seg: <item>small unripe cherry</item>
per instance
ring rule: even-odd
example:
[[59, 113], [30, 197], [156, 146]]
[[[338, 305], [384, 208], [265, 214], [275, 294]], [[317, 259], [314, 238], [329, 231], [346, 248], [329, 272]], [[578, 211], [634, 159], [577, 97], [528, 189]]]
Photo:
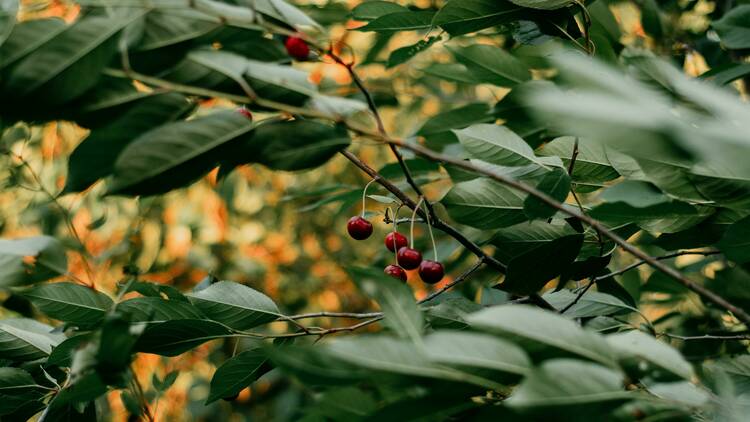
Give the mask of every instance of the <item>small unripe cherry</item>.
[[373, 230], [372, 224], [361, 216], [354, 216], [348, 220], [347, 227], [348, 232], [351, 237], [357, 240], [363, 240], [368, 238], [372, 234]]
[[444, 276], [444, 268], [442, 264], [438, 262], [430, 260], [423, 260], [419, 266], [418, 272], [420, 277], [422, 281], [428, 284], [435, 284], [442, 280]]
[[401, 248], [407, 246], [408, 242], [407, 238], [403, 235], [397, 232], [392, 232], [387, 234], [384, 241], [385, 245], [391, 252], [395, 252]]
[[397, 261], [400, 266], [405, 269], [410, 270], [417, 268], [420, 264], [422, 260], [422, 256], [420, 252], [414, 249], [407, 247], [403, 247], [398, 250], [397, 255]]
[[251, 121], [253, 120], [253, 116], [251, 112], [251, 111], [244, 107], [239, 107], [238, 109], [237, 107], [237, 112], [241, 114]]
[[302, 38], [295, 36], [291, 36], [286, 39], [285, 43], [285, 47], [288, 54], [295, 59], [300, 61], [304, 61], [309, 58], [310, 50], [308, 45]]
[[387, 275], [405, 282], [407, 281], [407, 275], [404, 269], [396, 265], [391, 264], [384, 268], [384, 273]]

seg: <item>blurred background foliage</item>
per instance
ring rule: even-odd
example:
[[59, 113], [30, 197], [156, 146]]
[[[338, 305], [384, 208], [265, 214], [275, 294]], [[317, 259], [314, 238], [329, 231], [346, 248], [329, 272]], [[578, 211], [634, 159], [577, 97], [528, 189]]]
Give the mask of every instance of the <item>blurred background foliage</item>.
[[[70, 274], [109, 292], [130, 273], [139, 273], [141, 278], [187, 290], [209, 277], [242, 282], [269, 295], [287, 314], [319, 310], [361, 312], [371, 310], [370, 301], [360, 295], [342, 268], [342, 263], [384, 265], [392, 259], [378, 242], [358, 243], [345, 235], [346, 219], [359, 212], [362, 189], [367, 179], [340, 155], [321, 168], [303, 173], [272, 172], [260, 166], [245, 166], [219, 181], [215, 171], [194, 185], [162, 196], [139, 199], [103, 196], [101, 183], [82, 193], [52, 199], [65, 185], [68, 157], [87, 132], [71, 123], [57, 122], [35, 127], [8, 146], [12, 153], [1, 158], [0, 223], [4, 239], [44, 234], [62, 239], [69, 248]], [[446, 49], [429, 49], [403, 66], [386, 67], [391, 51], [426, 38], [419, 32], [389, 34], [349, 31], [365, 23], [353, 20], [349, 12], [361, 1], [297, 1], [293, 2], [329, 29], [331, 37], [345, 54], [354, 56], [380, 107], [390, 134], [413, 135], [428, 118], [460, 104], [493, 103], [502, 99], [509, 90], [497, 86], [460, 84], [432, 76], [426, 66], [449, 61]], [[160, 421], [184, 420], [277, 421], [294, 420], [309, 398], [305, 389], [274, 371], [260, 379], [232, 402], [221, 401], [203, 406], [215, 365], [233, 353], [234, 343], [229, 339], [222, 344], [211, 342], [173, 359], [140, 353], [135, 364], [136, 374], [151, 395], [160, 394], [154, 413]], [[713, 15], [727, 3], [702, 0], [657, 0], [621, 1], [599, 0], [591, 7], [592, 13], [610, 12], [620, 33], [609, 34], [625, 46], [645, 47], [668, 56], [691, 77], [723, 65], [718, 43], [705, 36]], [[323, 89], [336, 86], [335, 94], [360, 98], [343, 67], [330, 63], [313, 62], [297, 64], [311, 72], [311, 81]], [[81, 9], [75, 2], [23, 0], [19, 20], [53, 16], [73, 21]], [[405, 188], [387, 148], [361, 141], [354, 146], [359, 157], [393, 176]], [[448, 264], [448, 274], [454, 274], [468, 256], [453, 240], [439, 237], [439, 252]], [[478, 275], [462, 289], [480, 300], [499, 276], [489, 271]], [[429, 180], [419, 179], [429, 198], [440, 198], [448, 187], [432, 174]], [[119, 392], [111, 392], [108, 401], [113, 422], [127, 419]], [[377, 234], [389, 229], [383, 221], [384, 205], [369, 200], [368, 210], [375, 218]], [[32, 312], [6, 295], [0, 315]], [[152, 381], [175, 371], [179, 374], [170, 388], [158, 393]], [[429, 9], [444, 4], [438, 0], [401, 0], [401, 5]], [[411, 274], [410, 283], [419, 299], [430, 291]], [[668, 312], [654, 305], [643, 310], [653, 320]], [[678, 265], [682, 267], [703, 257], [679, 257]], [[732, 84], [745, 97], [745, 87], [741, 78]], [[216, 100], [200, 104], [206, 108], [217, 106]], [[369, 194], [384, 193], [374, 184]], [[634, 286], [639, 284], [639, 274], [632, 272]], [[426, 245], [427, 237], [423, 232], [416, 237]], [[625, 266], [630, 257], [615, 256]], [[321, 325], [331, 325], [337, 321], [324, 320]], [[435, 289], [452, 280], [449, 276]], [[596, 54], [606, 59], [606, 50]]]

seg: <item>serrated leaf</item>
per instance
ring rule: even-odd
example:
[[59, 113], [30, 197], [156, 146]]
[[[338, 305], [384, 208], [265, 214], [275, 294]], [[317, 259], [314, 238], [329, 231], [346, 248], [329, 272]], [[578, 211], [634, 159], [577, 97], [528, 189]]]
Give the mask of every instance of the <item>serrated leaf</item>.
[[62, 244], [55, 238], [48, 236], [38, 236], [29, 238], [11, 239], [0, 239], [0, 286], [9, 287], [34, 283], [52, 278], [67, 273], [67, 257]]
[[[536, 187], [537, 190], [548, 195], [558, 202], [563, 203], [569, 194], [571, 185], [571, 181], [566, 169], [556, 168], [545, 175]], [[524, 202], [524, 213], [531, 219], [545, 219], [554, 216], [557, 210], [536, 197], [528, 196]]]
[[388, 59], [386, 67], [391, 68], [397, 66], [406, 62], [418, 54], [426, 50], [436, 42], [441, 40], [441, 36], [431, 36], [426, 39], [420, 40], [413, 44], [408, 46], [402, 47], [392, 51]]
[[531, 362], [522, 349], [513, 343], [487, 335], [460, 331], [440, 330], [425, 337], [425, 348], [428, 359], [433, 362], [451, 366], [479, 368], [519, 375], [525, 375], [531, 368]]
[[468, 315], [466, 319], [470, 326], [476, 329], [497, 334], [511, 339], [518, 344], [532, 356], [547, 356], [574, 355], [598, 362], [611, 367], [616, 367], [610, 346], [602, 336], [579, 327], [574, 321], [554, 313], [523, 305], [499, 305]]
[[446, 208], [451, 218], [460, 223], [482, 229], [490, 229], [510, 226], [527, 220], [523, 210], [523, 202], [526, 195], [486, 178], [479, 178], [455, 184], [440, 201]]
[[583, 244], [583, 234], [574, 234], [561, 237], [540, 245], [531, 251], [513, 257], [508, 264], [505, 279], [499, 286], [502, 290], [519, 295], [529, 295], [538, 291], [554, 278], [565, 272], [568, 267], [574, 262]]
[[381, 271], [369, 268], [351, 267], [348, 270], [353, 280], [363, 292], [377, 301], [384, 314], [384, 323], [389, 327], [399, 336], [410, 340], [416, 344], [422, 344], [421, 334], [423, 330], [423, 317], [417, 306], [411, 290], [407, 285], [386, 275]]
[[188, 295], [193, 304], [211, 319], [222, 323], [234, 329], [243, 330], [258, 326], [279, 319], [280, 311], [271, 299], [262, 293], [242, 284], [229, 281], [219, 281], [202, 290]]
[[562, 8], [572, 4], [576, 1], [574, 0], [508, 0], [515, 4], [526, 8], [544, 10], [553, 10]]
[[739, 263], [744, 263], [750, 261], [750, 217], [747, 217], [729, 226], [723, 236], [716, 245], [728, 258]]
[[116, 311], [124, 314], [128, 316], [131, 322], [160, 322], [183, 319], [198, 319], [205, 318], [205, 315], [194, 306], [189, 303], [175, 300], [167, 300], [157, 297], [140, 297], [127, 300], [117, 304]]
[[476, 44], [466, 47], [461, 47], [453, 46], [448, 48], [458, 61], [466, 66], [469, 71], [478, 81], [506, 87], [510, 87], [532, 79], [529, 71], [523, 63], [509, 53], [502, 49], [487, 45]]
[[[61, 104], [80, 95], [96, 84], [98, 77], [111, 58], [116, 54], [118, 37], [121, 30], [145, 13], [137, 10], [129, 13], [116, 13], [110, 17], [102, 15], [84, 17], [51, 40], [32, 52], [18, 63], [4, 80], [3, 89], [7, 94], [17, 99], [23, 98], [28, 102], [33, 101], [36, 106], [43, 105], [52, 106]], [[90, 77], [80, 77], [83, 73]]]
[[135, 350], [145, 353], [150, 353], [165, 356], [177, 356], [203, 343], [231, 335], [231, 331], [225, 326], [213, 321], [189, 319], [185, 320], [173, 320], [147, 326], [135, 344]]
[[140, 136], [126, 147], [118, 157], [114, 165], [114, 173], [108, 194], [151, 195], [166, 192], [193, 182], [217, 165], [221, 157], [221, 147], [246, 135], [253, 130], [254, 125], [239, 113], [232, 111], [222, 111], [188, 121], [179, 122], [163, 125]]
[[487, 28], [506, 22], [512, 21], [521, 9], [511, 3], [501, 0], [452, 0], [445, 5], [436, 15], [434, 19], [433, 24], [441, 27], [452, 36], [456, 36], [478, 31]]
[[[632, 312], [637, 311], [629, 305], [613, 295], [595, 291], [589, 291], [580, 298], [577, 303], [567, 310], [564, 315], [574, 318], [586, 318]], [[564, 289], [559, 291], [544, 294], [543, 298], [554, 307], [558, 309], [563, 309], [576, 300], [578, 293], [574, 291]]]
[[0, 395], [5, 396], [9, 395], [12, 396], [22, 395], [40, 389], [41, 387], [28, 372], [20, 368], [8, 367], [2, 367], [0, 370]]
[[678, 351], [667, 344], [659, 341], [651, 336], [642, 332], [635, 330], [627, 332], [608, 335], [606, 338], [620, 360], [631, 358], [635, 358], [649, 364], [654, 365], [660, 369], [690, 381], [693, 376], [693, 369], [689, 362], [686, 361]]
[[243, 352], [224, 362], [216, 371], [211, 380], [209, 397], [206, 399], [206, 405], [222, 398], [235, 396], [243, 389], [249, 386], [262, 375], [270, 369], [266, 364], [267, 358], [264, 352], [258, 349]]
[[22, 292], [21, 295], [29, 300], [42, 312], [52, 318], [78, 325], [92, 326], [101, 321], [113, 305], [112, 299], [108, 296], [89, 287], [71, 283], [62, 282], [39, 285], [31, 289]]
[[527, 376], [515, 392], [507, 401], [508, 406], [515, 408], [540, 408], [560, 406], [593, 405], [603, 402], [627, 400], [632, 393], [627, 392], [622, 388], [624, 376], [620, 373], [608, 368], [595, 364], [571, 359], [553, 359], [545, 362]]
[[166, 123], [176, 119], [190, 111], [193, 107], [184, 96], [174, 93], [162, 93], [138, 98], [124, 113], [115, 120], [104, 126], [94, 129], [76, 148], [70, 155], [68, 163], [68, 174], [64, 193], [81, 191], [86, 189], [97, 180], [112, 173], [117, 157], [131, 142], [144, 133]]
[[368, 21], [373, 20], [381, 16], [394, 13], [403, 12], [408, 12], [408, 9], [398, 4], [388, 1], [375, 0], [377, 1], [371, 1], [359, 4], [351, 11], [352, 18], [356, 20]]
[[5, 359], [10, 359], [16, 361], [25, 361], [38, 359], [49, 355], [53, 347], [63, 341], [65, 337], [61, 334], [56, 334], [52, 333], [53, 327], [38, 322], [30, 319], [11, 319], [0, 320], [0, 358]]
[[357, 28], [358, 31], [390, 32], [395, 31], [408, 31], [424, 29], [429, 29], [432, 24], [432, 20], [434, 16], [434, 12], [428, 11], [407, 11], [405, 12], [398, 12], [386, 14], [378, 17], [362, 27]]
[[494, 164], [508, 166], [519, 166], [535, 164], [548, 169], [547, 165], [536, 156], [531, 148], [524, 140], [504, 126], [492, 124], [476, 124], [463, 129], [453, 131], [456, 135], [464, 149], [474, 158]]
[[731, 49], [743, 49], [750, 48], [750, 12], [750, 5], [740, 4], [730, 10], [718, 20], [712, 23], [713, 28], [715, 29], [721, 39], [722, 44]]

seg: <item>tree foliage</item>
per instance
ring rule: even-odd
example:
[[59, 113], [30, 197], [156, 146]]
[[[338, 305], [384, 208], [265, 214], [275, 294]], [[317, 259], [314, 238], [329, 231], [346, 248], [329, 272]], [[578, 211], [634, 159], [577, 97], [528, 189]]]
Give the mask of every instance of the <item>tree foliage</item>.
[[[261, 380], [295, 380], [269, 420], [744, 420], [748, 407], [750, 303], [750, 181], [747, 92], [750, 5], [697, 2], [527, 0], [365, 1], [350, 10], [341, 2], [292, 5], [284, 0], [82, 1], [56, 18], [53, 8], [0, 0], [0, 138], [5, 189], [35, 193], [30, 204], [12, 197], [13, 211], [41, 229], [0, 240], [0, 288], [5, 298], [0, 316], [0, 416], [3, 420], [109, 420], [113, 391], [131, 417], [156, 420], [159, 400], [178, 380], [179, 370], [155, 372], [145, 389], [133, 363], [146, 353], [179, 360], [197, 348], [217, 366], [193, 411], [197, 418]], [[145, 265], [138, 237], [165, 200], [197, 183], [209, 186], [233, 213], [242, 214], [238, 173], [251, 168], [254, 175], [282, 171], [298, 183], [287, 199], [306, 202], [293, 215], [295, 231], [310, 225], [328, 237], [363, 200], [362, 216], [411, 227], [410, 238], [426, 255], [444, 263], [449, 276], [436, 287], [421, 287], [415, 270], [405, 284], [382, 273], [394, 255], [361, 246], [331, 254], [359, 292], [357, 306], [335, 310], [305, 308], [305, 290], [285, 299], [230, 276], [252, 268], [231, 271], [196, 259], [189, 265], [214, 273], [199, 283], [159, 283], [147, 275], [170, 268]], [[122, 243], [95, 253], [66, 206], [73, 199], [82, 208], [137, 209]], [[28, 151], [45, 151], [44, 134], [51, 127], [75, 131], [83, 138], [64, 159], [65, 179], [44, 179]], [[285, 272], [300, 279], [309, 278], [315, 264], [290, 260]], [[256, 224], [281, 224], [278, 203], [253, 216]], [[289, 36], [301, 39], [310, 51], [306, 58], [284, 50]], [[102, 268], [115, 268], [124, 275], [108, 289]], [[326, 179], [308, 177], [326, 172], [333, 160], [347, 169]], [[223, 262], [240, 260], [219, 247], [205, 254]], [[106, 223], [106, 213], [85, 228], [93, 232]], [[376, 170], [385, 155], [394, 159]]]

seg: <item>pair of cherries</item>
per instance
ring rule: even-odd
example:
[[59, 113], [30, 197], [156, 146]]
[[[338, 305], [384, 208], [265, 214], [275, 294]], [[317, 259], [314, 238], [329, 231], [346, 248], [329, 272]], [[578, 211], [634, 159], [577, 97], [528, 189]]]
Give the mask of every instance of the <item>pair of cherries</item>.
[[[444, 269], [442, 264], [438, 262], [430, 260], [423, 260], [422, 255], [418, 250], [408, 247], [408, 239], [403, 235], [395, 231], [387, 234], [384, 240], [386, 248], [392, 252], [396, 252], [396, 258], [398, 265], [392, 264], [387, 266], [383, 271], [388, 275], [406, 282], [407, 278], [406, 270], [418, 269], [419, 276], [425, 283], [434, 284], [442, 280], [444, 273]], [[360, 216], [354, 216], [347, 222], [347, 230], [351, 237], [357, 240], [363, 240], [369, 238], [373, 231], [373, 226], [369, 221]]]

